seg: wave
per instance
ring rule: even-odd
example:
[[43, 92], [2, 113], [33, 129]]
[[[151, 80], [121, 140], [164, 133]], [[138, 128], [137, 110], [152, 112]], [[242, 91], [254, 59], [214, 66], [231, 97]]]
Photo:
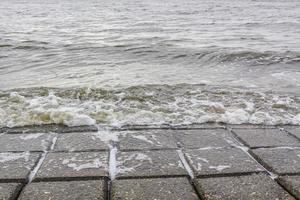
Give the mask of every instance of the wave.
[[220, 122], [232, 124], [240, 124], [245, 123], [270, 125], [287, 124], [300, 125], [300, 97], [291, 95], [283, 95], [270, 92], [265, 93], [252, 91], [241, 88], [223, 88], [203, 85], [183, 84], [175, 85], [146, 85], [115, 89], [93, 88], [70, 88], [66, 89], [54, 88], [36, 88], [18, 89], [0, 92], [0, 126], [7, 127], [30, 125], [53, 124], [63, 124], [69, 126], [89, 125], [98, 124], [120, 127], [126, 125], [186, 125], [195, 123], [216, 122]]
[[296, 51], [284, 51], [280, 52], [276, 51], [266, 51], [244, 50], [237, 50], [228, 48], [212, 47], [206, 47], [202, 49], [184, 48], [180, 48], [172, 45], [168, 46], [167, 44], [159, 44], [161, 45], [150, 46], [146, 46], [148, 45], [127, 48], [122, 46], [119, 46], [107, 47], [103, 49], [115, 50], [119, 53], [122, 52], [127, 55], [135, 56], [136, 55], [141, 56], [145, 58], [158, 59], [158, 61], [161, 59], [170, 63], [175, 62], [177, 63], [181, 61], [184, 62], [192, 62], [196, 64], [204, 65], [211, 64], [232, 64], [236, 63], [248, 66], [269, 65], [276, 64], [298, 64], [300, 61], [300, 52]]

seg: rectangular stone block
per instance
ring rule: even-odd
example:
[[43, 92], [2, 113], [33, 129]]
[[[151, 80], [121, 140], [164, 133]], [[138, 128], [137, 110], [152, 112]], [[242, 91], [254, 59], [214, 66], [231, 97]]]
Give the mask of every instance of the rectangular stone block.
[[277, 184], [276, 182], [269, 177], [263, 174], [255, 174], [253, 175], [242, 176], [224, 177], [217, 177], [211, 178], [195, 179], [196, 187], [200, 194], [207, 200], [231, 200], [235, 199], [252, 200], [269, 200], [273, 199], [280, 200], [294, 200], [294, 198]]
[[275, 129], [276, 127], [277, 126], [267, 125], [263, 125], [247, 124], [230, 124], [226, 125], [226, 126], [233, 129]]
[[283, 176], [279, 178], [279, 182], [292, 194], [296, 197], [300, 199], [300, 175], [296, 175], [298, 176]]
[[48, 149], [51, 145], [53, 139], [56, 135], [57, 134], [49, 133], [36, 133], [28, 134], [30, 133], [26, 134], [5, 134], [1, 136], [0, 137], [0, 152], [15, 151], [44, 151]]
[[126, 200], [133, 199], [141, 199], [171, 200], [194, 200], [198, 199], [197, 195], [193, 189], [189, 182], [186, 178], [182, 177], [183, 178], [169, 178], [139, 179], [117, 180], [113, 181], [112, 185], [111, 198], [113, 200], [117, 200], [122, 199]]
[[175, 131], [165, 130], [146, 130], [142, 131], [126, 131], [122, 132], [119, 136], [119, 140], [120, 142], [119, 146], [121, 150], [141, 150], [160, 149], [168, 149], [173, 148], [175, 149], [177, 147], [176, 142], [172, 134]]
[[276, 148], [268, 148], [258, 149], [252, 150], [255, 155], [270, 169], [276, 173], [280, 174], [293, 173], [300, 173], [300, 148], [297, 148], [280, 147]]
[[0, 183], [0, 199], [3, 200], [11, 200], [16, 198], [20, 190], [21, 190], [22, 184], [18, 183]]
[[108, 150], [108, 144], [103, 141], [100, 136], [97, 132], [78, 132], [74, 133], [75, 132], [71, 133], [60, 134], [56, 143], [54, 150], [57, 151], [71, 151], [69, 152], [75, 151], [79, 151], [100, 150]]
[[267, 147], [286, 146], [300, 146], [300, 142], [298, 140], [284, 132], [279, 130], [280, 129], [238, 129], [233, 131], [236, 133], [236, 134], [244, 143], [250, 147]]
[[6, 179], [16, 180], [24, 182], [25, 181], [33, 168], [37, 162], [40, 155], [37, 153], [30, 153], [26, 152], [20, 153], [10, 153], [6, 152], [8, 153], [0, 153], [0, 181], [1, 179], [8, 180]]
[[41, 167], [36, 176], [36, 180], [45, 179], [62, 179], [66, 178], [87, 177], [101, 177], [108, 176], [108, 153], [104, 152], [83, 152], [79, 153], [49, 153], [46, 157]]
[[234, 143], [234, 140], [230, 133], [226, 130], [222, 129], [212, 129], [210, 130], [179, 130], [174, 133], [174, 135], [183, 147], [188, 149], [191, 148], [197, 148], [216, 147], [226, 147], [231, 146], [230, 141]]
[[240, 149], [234, 148], [213, 148], [209, 149], [190, 149], [185, 151], [185, 154], [189, 163], [191, 166], [196, 176], [206, 175], [221, 174], [241, 173], [252, 172], [256, 172], [263, 171], [263, 168], [253, 159], [250, 156]]
[[22, 133], [41, 133], [41, 132], [45, 133], [49, 133], [53, 132], [57, 133], [76, 132], [87, 132], [96, 131], [99, 129], [95, 126], [75, 126], [71, 127], [63, 125], [57, 124], [45, 124], [41, 125], [31, 125], [27, 126], [15, 127], [10, 128], [6, 127], [0, 128], [0, 133], [2, 132], [11, 134]]
[[176, 129], [178, 130], [179, 129], [220, 129], [225, 128], [225, 125], [224, 124], [212, 123], [200, 123], [198, 124], [194, 123], [196, 124], [180, 125], [176, 126], [176, 125], [171, 128]]
[[186, 175], [188, 175], [184, 168], [176, 151], [174, 150], [164, 150], [160, 151], [155, 151], [133, 152], [117, 152], [117, 177], [144, 177], [163, 176]]
[[295, 136], [299, 139], [300, 139], [300, 127], [298, 126], [287, 126], [289, 127], [284, 127], [284, 129], [290, 133]]
[[105, 200], [105, 184], [103, 180], [89, 180], [87, 181], [77, 181], [59, 182], [61, 181], [55, 182], [43, 182], [31, 183], [25, 187], [20, 196], [19, 200], [70, 200], [76, 199], [81, 200], [79, 199], [90, 200]]

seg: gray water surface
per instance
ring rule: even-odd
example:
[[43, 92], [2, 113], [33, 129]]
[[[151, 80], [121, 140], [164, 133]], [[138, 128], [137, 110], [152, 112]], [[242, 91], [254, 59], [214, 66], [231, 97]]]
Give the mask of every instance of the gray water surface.
[[241, 86], [263, 88], [270, 90], [299, 92], [300, 80], [300, 1], [282, 0], [167, 0], [131, 0], [114, 1], [102, 0], [86, 0], [82, 1], [72, 0], [2, 0], [0, 6], [0, 89], [4, 90], [13, 88], [46, 86], [51, 87], [74, 87], [89, 86], [104, 87], [127, 86], [146, 84], [175, 84], [180, 83]]
[[173, 124], [211, 122], [279, 124], [300, 124], [300, 0], [133, 0], [122, 0], [118, 1], [104, 0], [0, 0], [0, 126], [8, 126], [53, 123], [61, 123], [69, 125], [97, 123], [116, 124], [153, 123], [157, 124], [168, 123]]

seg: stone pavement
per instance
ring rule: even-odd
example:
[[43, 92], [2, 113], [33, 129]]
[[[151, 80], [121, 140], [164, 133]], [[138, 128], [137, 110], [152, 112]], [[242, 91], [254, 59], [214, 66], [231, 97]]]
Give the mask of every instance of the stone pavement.
[[270, 126], [205, 124], [180, 127], [162, 127], [130, 126], [117, 129], [108, 128], [99, 130], [95, 127], [67, 127], [51, 125], [31, 127], [5, 128], [0, 129], [0, 200], [65, 200], [69, 199], [98, 200], [102, 199], [123, 200], [176, 200], [203, 199], [212, 200], [225, 199], [232, 200], [236, 199], [267, 200], [276, 199], [280, 200], [291, 199], [300, 199], [300, 129], [296, 126], [284, 126], [280, 127]]

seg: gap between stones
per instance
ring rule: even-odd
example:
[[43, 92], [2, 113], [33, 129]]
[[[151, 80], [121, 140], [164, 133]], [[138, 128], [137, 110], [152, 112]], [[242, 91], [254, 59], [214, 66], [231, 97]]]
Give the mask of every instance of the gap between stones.
[[[234, 137], [233, 138], [235, 141], [226, 140], [228, 143], [235, 147], [240, 149], [248, 155], [252, 159], [264, 169], [267, 173], [273, 180], [277, 178], [278, 176], [278, 175], [273, 173], [270, 171], [263, 165], [250, 153], [249, 148], [242, 143], [238, 138], [237, 140], [237, 137], [233, 130], [229, 128], [226, 129], [231, 132]], [[236, 142], [237, 144], [233, 143]]]
[[[250, 148], [244, 145], [243, 142], [241, 142], [239, 138], [235, 133], [232, 128], [226, 127], [226, 129], [230, 131], [234, 137], [233, 137], [236, 142], [241, 145], [235, 145], [233, 142], [233, 145], [242, 150], [246, 153], [256, 162], [265, 170], [270, 177], [272, 179], [288, 193], [293, 197], [298, 200], [300, 198], [298, 198], [291, 193], [284, 185], [280, 183], [278, 175], [272, 172], [268, 169], [267, 168], [269, 166], [256, 156], [251, 153], [251, 151], [249, 151]], [[267, 167], [265, 167], [266, 165]]]
[[19, 192], [16, 196], [16, 199], [18, 199], [24, 189], [27, 185], [31, 183], [35, 176], [42, 164], [45, 159], [45, 158], [48, 153], [48, 152], [53, 150], [57, 140], [58, 136], [56, 136], [51, 140], [53, 141], [49, 144], [51, 144], [49, 149], [45, 149], [44, 152], [43, 152], [35, 166], [31, 171], [28, 177], [27, 181], [22, 187]]

